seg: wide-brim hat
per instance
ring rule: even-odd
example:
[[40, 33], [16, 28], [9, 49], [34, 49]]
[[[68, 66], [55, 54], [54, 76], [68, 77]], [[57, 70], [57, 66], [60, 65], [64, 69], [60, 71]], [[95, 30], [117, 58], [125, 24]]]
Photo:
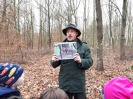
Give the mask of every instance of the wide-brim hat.
[[75, 24], [69, 23], [71, 24], [67, 24], [69, 25], [61, 31], [65, 34], [63, 35], [66, 35], [66, 32], [68, 28], [71, 28], [76, 30], [78, 34], [77, 38], [78, 37], [82, 34], [81, 33], [80, 31]]

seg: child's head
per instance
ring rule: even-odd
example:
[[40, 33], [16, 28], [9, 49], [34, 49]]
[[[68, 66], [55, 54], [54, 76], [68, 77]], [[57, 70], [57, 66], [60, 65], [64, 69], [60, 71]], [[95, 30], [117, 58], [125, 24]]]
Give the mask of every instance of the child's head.
[[133, 99], [133, 83], [128, 79], [124, 77], [117, 77], [110, 80], [110, 81], [106, 83], [103, 90], [104, 98], [105, 99]]
[[63, 90], [58, 88], [59, 89], [56, 89], [51, 87], [46, 89], [41, 93], [41, 94], [39, 99], [69, 99], [67, 95]]
[[22, 84], [24, 81], [24, 74], [23, 73], [24, 69], [21, 67], [15, 64], [7, 63], [3, 64], [0, 64], [0, 86], [7, 87], [8, 88], [12, 88], [13, 86], [13, 88], [17, 87], [17, 86]]

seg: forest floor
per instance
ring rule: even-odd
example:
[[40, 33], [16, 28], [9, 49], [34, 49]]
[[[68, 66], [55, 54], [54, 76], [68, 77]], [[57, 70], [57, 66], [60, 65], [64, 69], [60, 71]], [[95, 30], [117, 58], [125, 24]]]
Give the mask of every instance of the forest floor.
[[[26, 62], [25, 64], [20, 64], [25, 70], [25, 80], [24, 84], [19, 87], [21, 92], [24, 99], [38, 99], [39, 95], [40, 95], [41, 91], [48, 87], [52, 86], [54, 87], [58, 87], [58, 79], [59, 67], [55, 69], [51, 67], [50, 62], [51, 56], [52, 58], [52, 53], [40, 53], [35, 51], [30, 51], [27, 53]], [[111, 78], [119, 76], [123, 76], [127, 77], [133, 81], [133, 70], [131, 70], [131, 66], [133, 66], [133, 57], [130, 57], [133, 53], [130, 51], [128, 59], [127, 59], [123, 61], [119, 60], [119, 55], [118, 51], [114, 51], [108, 50], [104, 56], [104, 71], [99, 71], [95, 70], [97, 64], [97, 60], [96, 56], [92, 54], [92, 57], [94, 61], [94, 63], [92, 67], [90, 69], [86, 70], [86, 89], [87, 99], [102, 99], [101, 96], [101, 91], [105, 83], [111, 79]]]

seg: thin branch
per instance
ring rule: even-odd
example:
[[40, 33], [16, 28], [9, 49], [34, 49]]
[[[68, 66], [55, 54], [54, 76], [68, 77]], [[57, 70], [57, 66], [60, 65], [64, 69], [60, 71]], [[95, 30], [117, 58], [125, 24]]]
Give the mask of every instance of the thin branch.
[[119, 12], [122, 18], [122, 14], [119, 8], [114, 2], [110, 0], [110, 1], [116, 8]]

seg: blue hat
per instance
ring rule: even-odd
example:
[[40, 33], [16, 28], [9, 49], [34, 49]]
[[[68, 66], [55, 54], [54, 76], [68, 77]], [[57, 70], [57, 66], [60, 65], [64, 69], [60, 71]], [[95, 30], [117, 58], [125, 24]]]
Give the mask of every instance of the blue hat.
[[5, 64], [0, 64], [0, 86], [2, 86], [10, 88], [19, 78], [19, 76], [20, 78], [24, 70], [23, 68], [15, 64], [7, 63], [3, 63]]

